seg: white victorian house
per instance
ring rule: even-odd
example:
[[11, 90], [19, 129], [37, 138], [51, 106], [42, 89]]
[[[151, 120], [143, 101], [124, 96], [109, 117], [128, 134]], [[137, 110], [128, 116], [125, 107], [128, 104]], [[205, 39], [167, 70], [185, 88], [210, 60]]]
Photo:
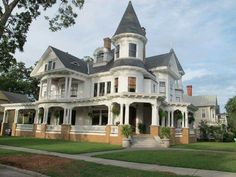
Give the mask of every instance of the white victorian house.
[[[145, 131], [143, 133], [150, 137], [158, 137], [159, 133], [160, 127], [171, 127], [172, 133], [171, 139], [173, 143], [182, 143], [187, 144], [196, 140], [193, 128], [193, 123], [189, 119], [197, 109], [190, 103], [183, 101], [183, 96], [182, 77], [185, 73], [173, 49], [164, 54], [148, 57], [145, 52], [147, 41], [145, 29], [141, 26], [131, 3], [130, 2], [113, 37], [104, 39], [104, 46], [95, 50], [93, 61], [85, 61], [53, 47], [49, 46], [30, 75], [40, 80], [40, 91], [38, 101], [31, 103], [7, 104], [3, 105], [5, 108], [3, 126], [12, 126], [12, 136], [32, 136], [44, 138], [61, 138], [71, 140], [78, 140], [110, 143], [115, 144], [121, 144], [122, 139], [120, 129], [120, 125], [129, 124], [133, 126], [133, 130], [137, 137], [140, 133], [138, 127], [141, 122], [145, 127]], [[8, 112], [16, 112], [13, 120], [8, 117]], [[160, 112], [166, 112], [165, 116], [160, 116]]]

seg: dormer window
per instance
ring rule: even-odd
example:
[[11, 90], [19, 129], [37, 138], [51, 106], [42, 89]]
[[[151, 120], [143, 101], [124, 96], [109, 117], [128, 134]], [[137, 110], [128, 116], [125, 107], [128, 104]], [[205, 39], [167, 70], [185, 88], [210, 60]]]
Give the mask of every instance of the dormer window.
[[74, 61], [72, 62], [71, 63], [71, 64], [76, 66], [80, 66], [78, 62]]
[[104, 52], [99, 52], [97, 55], [97, 62], [103, 62], [104, 56]]
[[133, 43], [129, 43], [129, 57], [136, 57], [137, 49], [137, 45]]
[[116, 58], [119, 58], [120, 56], [120, 45], [117, 45], [116, 48]]

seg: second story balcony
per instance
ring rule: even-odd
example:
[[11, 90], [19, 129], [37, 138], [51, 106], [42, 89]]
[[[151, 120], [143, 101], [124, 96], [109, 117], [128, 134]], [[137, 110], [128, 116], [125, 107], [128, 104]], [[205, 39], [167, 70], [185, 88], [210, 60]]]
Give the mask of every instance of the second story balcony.
[[84, 81], [70, 77], [50, 77], [52, 78], [43, 79], [41, 80], [40, 87], [40, 91], [39, 100], [56, 100], [65, 99], [78, 98], [76, 99], [82, 98], [85, 96], [84, 85]]

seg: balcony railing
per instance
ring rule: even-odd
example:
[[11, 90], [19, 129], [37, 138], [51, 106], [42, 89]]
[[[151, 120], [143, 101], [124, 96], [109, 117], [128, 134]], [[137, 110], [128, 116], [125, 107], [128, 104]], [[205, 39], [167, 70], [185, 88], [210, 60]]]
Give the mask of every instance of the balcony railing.
[[17, 124], [16, 130], [23, 131], [33, 131], [33, 124]]
[[105, 130], [106, 126], [100, 126], [84, 125], [85, 126], [78, 125], [74, 125], [76, 126], [72, 126], [71, 129], [71, 133], [94, 133], [105, 134]]

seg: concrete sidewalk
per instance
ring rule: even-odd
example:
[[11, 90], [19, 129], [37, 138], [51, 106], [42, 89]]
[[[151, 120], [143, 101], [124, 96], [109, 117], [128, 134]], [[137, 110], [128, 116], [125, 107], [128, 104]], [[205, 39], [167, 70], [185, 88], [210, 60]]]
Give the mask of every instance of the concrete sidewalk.
[[60, 153], [43, 151], [41, 150], [37, 150], [19, 147], [14, 147], [10, 146], [0, 145], [0, 148], [19, 151], [31, 153], [40, 154], [51, 155], [66, 158], [77, 160], [83, 160], [89, 162], [98, 163], [96, 164], [110, 165], [127, 168], [134, 169], [150, 171], [173, 172], [172, 173], [183, 175], [197, 176], [206, 177], [236, 177], [236, 173], [225, 172], [208, 170], [204, 170], [187, 168], [173, 167], [167, 166], [163, 166], [152, 164], [148, 164], [129, 162], [114, 160], [112, 160], [97, 158], [89, 156], [90, 154], [73, 155]]

